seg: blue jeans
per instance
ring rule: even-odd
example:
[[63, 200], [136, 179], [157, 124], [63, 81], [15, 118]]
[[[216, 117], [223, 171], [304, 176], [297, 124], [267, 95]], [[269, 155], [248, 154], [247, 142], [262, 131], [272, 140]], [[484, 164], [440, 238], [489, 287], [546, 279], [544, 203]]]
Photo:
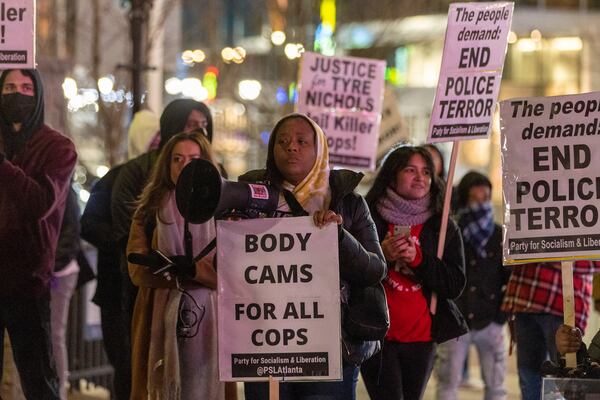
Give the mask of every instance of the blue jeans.
[[69, 376], [68, 365], [67, 340], [67, 331], [69, 308], [71, 299], [76, 287], [79, 273], [75, 272], [67, 275], [58, 277], [53, 276], [51, 286], [51, 300], [50, 304], [51, 310], [51, 324], [53, 353], [55, 357], [56, 368], [59, 380], [59, 393], [61, 399], [67, 400], [68, 376]]
[[[19, 375], [24, 394], [27, 399], [44, 400], [60, 400], [58, 392], [58, 380], [52, 350], [50, 322], [50, 296], [37, 299], [0, 299], [0, 343], [3, 342], [5, 327], [8, 332], [11, 342], [15, 362]], [[0, 376], [1, 378], [2, 358], [0, 354]]]
[[471, 343], [477, 348], [481, 369], [485, 385], [484, 400], [498, 400], [507, 398], [504, 383], [506, 368], [506, 360], [507, 356], [504, 341], [504, 325], [492, 322], [482, 330], [472, 330], [466, 334], [441, 344], [437, 346], [436, 374], [438, 378], [437, 389], [437, 400], [456, 400], [458, 396], [458, 388], [461, 381], [464, 363]]
[[[358, 367], [344, 362], [343, 367], [343, 381], [329, 382], [285, 382], [280, 384], [280, 400], [355, 400], [359, 369]], [[269, 400], [269, 388], [268, 383], [262, 382], [247, 382], [244, 384], [245, 400]]]
[[542, 362], [550, 358], [556, 362], [556, 356], [555, 333], [558, 328], [563, 322], [563, 317], [542, 313], [516, 313], [515, 327], [516, 333], [515, 341], [517, 348], [517, 363], [519, 379], [519, 383], [523, 400], [539, 400], [541, 397], [541, 386], [542, 378], [540, 370]]

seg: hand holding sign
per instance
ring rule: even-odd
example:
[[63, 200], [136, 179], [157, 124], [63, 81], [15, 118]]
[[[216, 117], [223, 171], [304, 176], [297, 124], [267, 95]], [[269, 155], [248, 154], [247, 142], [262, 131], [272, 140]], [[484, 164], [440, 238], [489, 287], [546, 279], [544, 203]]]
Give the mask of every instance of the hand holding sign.
[[319, 210], [314, 213], [313, 218], [314, 223], [317, 227], [321, 228], [325, 226], [330, 223], [334, 223], [338, 225], [342, 225], [343, 219], [341, 215], [334, 212], [330, 210]]
[[[315, 229], [313, 217], [262, 219], [239, 221], [217, 221], [219, 275], [218, 280], [220, 376], [222, 380], [266, 380], [269, 375], [291, 379], [331, 380], [341, 378], [340, 329], [340, 311], [337, 227], [329, 222], [323, 229]], [[319, 221], [335, 222], [337, 217], [335, 213], [322, 212]]]

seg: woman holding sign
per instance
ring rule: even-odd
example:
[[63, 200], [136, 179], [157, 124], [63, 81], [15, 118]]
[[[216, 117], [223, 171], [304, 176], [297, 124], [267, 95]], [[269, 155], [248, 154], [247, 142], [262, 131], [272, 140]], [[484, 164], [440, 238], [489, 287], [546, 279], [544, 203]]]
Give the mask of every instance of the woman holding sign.
[[388, 273], [384, 281], [390, 315], [390, 326], [382, 351], [363, 364], [361, 371], [371, 399], [421, 399], [431, 373], [435, 355], [435, 342], [440, 343], [464, 334], [467, 330], [464, 319], [451, 299], [459, 296], [465, 284], [465, 274], [463, 244], [458, 227], [450, 220], [446, 233], [446, 240], [442, 259], [436, 258], [441, 220], [441, 213], [443, 201], [443, 187], [434, 172], [434, 165], [428, 151], [422, 147], [404, 146], [395, 149], [387, 157], [366, 197], [374, 219], [388, 266]]
[[[213, 154], [206, 135], [197, 131], [190, 133], [181, 133], [172, 137], [163, 148], [155, 165], [149, 181], [142, 194], [132, 224], [127, 250], [130, 261], [129, 272], [133, 283], [139, 287], [132, 322], [132, 399], [200, 399], [224, 399], [226, 386], [218, 380], [218, 366], [216, 320], [216, 273], [212, 264], [213, 253], [194, 263], [186, 256], [183, 231], [184, 221], [176, 206], [175, 195], [175, 185], [182, 170], [192, 159], [202, 158], [214, 163]], [[201, 224], [189, 224], [193, 240], [193, 253], [198, 254], [215, 236], [214, 220]], [[175, 265], [165, 273], [153, 273], [167, 263], [163, 255]]]
[[[354, 191], [363, 175], [347, 170], [329, 171], [327, 140], [322, 130], [313, 120], [302, 114], [291, 114], [283, 118], [275, 125], [269, 141], [266, 170], [252, 171], [239, 178], [243, 182], [267, 182], [283, 190], [276, 216], [293, 216], [312, 215], [317, 226], [335, 223], [339, 228], [339, 261], [342, 303], [349, 290], [378, 284], [385, 277], [386, 266], [369, 210], [363, 198]], [[355, 398], [355, 390], [358, 377], [358, 365], [376, 351], [378, 341], [349, 340], [342, 324], [343, 340], [343, 382], [318, 382], [284, 383], [280, 384], [280, 398], [289, 400], [312, 399], [350, 400]], [[268, 383], [245, 383], [246, 400], [269, 399]]]

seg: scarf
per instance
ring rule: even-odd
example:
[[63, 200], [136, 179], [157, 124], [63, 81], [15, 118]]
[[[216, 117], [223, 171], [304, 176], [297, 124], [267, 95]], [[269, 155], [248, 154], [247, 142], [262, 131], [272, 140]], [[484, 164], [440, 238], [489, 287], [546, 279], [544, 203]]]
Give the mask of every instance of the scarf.
[[[180, 357], [186, 358], [181, 353], [180, 344], [176, 335], [182, 293], [176, 289], [155, 289], [152, 316], [149, 358], [148, 385], [149, 399], [165, 400], [185, 398], [185, 388], [188, 384], [187, 379], [183, 386], [181, 377], [185, 372], [180, 370]], [[175, 191], [170, 191], [166, 203], [161, 207], [156, 229], [158, 249], [168, 256], [185, 254], [183, 235], [184, 220], [177, 208], [175, 198]], [[198, 254], [216, 235], [213, 219], [203, 224], [190, 224], [189, 228], [193, 239], [193, 254]], [[202, 319], [201, 323], [208, 325], [213, 325], [216, 332], [216, 322], [213, 318], [216, 314], [216, 300], [214, 304], [202, 305], [210, 309], [211, 317]], [[197, 291], [201, 291], [209, 304], [213, 297], [210, 289], [204, 288], [188, 290], [194, 298], [198, 297]], [[195, 342], [186, 344], [186, 351], [195, 351]], [[218, 379], [196, 383], [205, 385], [213, 382], [218, 383]], [[217, 364], [214, 360], [204, 360], [209, 364]], [[207, 338], [198, 338], [203, 342]], [[216, 353], [216, 344], [213, 351]], [[204, 311], [209, 314], [209, 309]]]
[[398, 194], [392, 188], [388, 187], [383, 197], [377, 202], [376, 209], [386, 222], [396, 225], [419, 225], [424, 223], [431, 217], [432, 213], [429, 209], [430, 201], [430, 196], [429, 194], [420, 199], [412, 200], [405, 199]]
[[486, 254], [485, 247], [494, 231], [494, 223], [492, 210], [492, 206], [490, 202], [486, 202], [461, 209], [458, 213], [459, 219], [459, 226], [461, 229], [464, 240], [470, 244], [475, 250], [477, 254], [480, 258], [485, 258]]
[[292, 192], [302, 207], [311, 215], [320, 210], [327, 210], [331, 200], [331, 193], [329, 185], [329, 176], [330, 172], [329, 165], [327, 140], [321, 128], [311, 119], [301, 114], [299, 114], [307, 120], [312, 126], [316, 133], [317, 156], [314, 164], [311, 170], [308, 174], [298, 185], [295, 186], [284, 180], [282, 187]]

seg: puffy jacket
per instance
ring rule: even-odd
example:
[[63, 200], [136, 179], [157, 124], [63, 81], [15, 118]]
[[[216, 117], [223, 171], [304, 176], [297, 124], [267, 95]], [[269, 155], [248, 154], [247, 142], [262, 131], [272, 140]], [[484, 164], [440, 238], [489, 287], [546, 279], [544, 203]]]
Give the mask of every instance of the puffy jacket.
[[[437, 298], [436, 314], [432, 316], [432, 337], [438, 344], [468, 332], [465, 320], [453, 300], [460, 296], [466, 283], [464, 256], [462, 237], [457, 225], [451, 220], [448, 221], [444, 250], [442, 260], [437, 258], [437, 250], [441, 225], [441, 215], [433, 215], [425, 222], [419, 238], [422, 252], [422, 259], [421, 264], [412, 270], [415, 275], [415, 279], [422, 285], [424, 294], [431, 304], [431, 293], [435, 291]], [[384, 238], [389, 225], [373, 207], [371, 211], [380, 238]]]
[[[387, 266], [379, 242], [375, 226], [364, 198], [353, 191], [362, 178], [363, 174], [347, 170], [333, 170], [330, 174], [329, 183], [332, 197], [329, 208], [342, 216], [343, 224], [339, 230], [339, 264], [342, 292], [342, 302], [346, 301], [347, 292], [346, 283], [351, 286], [371, 286], [381, 281], [387, 273]], [[346, 337], [342, 331], [344, 336], [343, 343], [343, 355], [346, 360], [352, 363], [358, 364], [374, 354], [379, 347], [379, 342], [354, 341]], [[247, 173], [240, 177], [238, 181], [251, 182], [264, 182], [265, 170], [256, 170]]]
[[[329, 182], [332, 196], [329, 208], [342, 216], [343, 224], [340, 230], [339, 245], [340, 278], [352, 285], [370, 286], [382, 280], [388, 272], [375, 227], [365, 200], [359, 195], [353, 191], [362, 178], [362, 174], [347, 170], [335, 170], [330, 173]], [[264, 170], [256, 170], [247, 173], [239, 177], [239, 181], [250, 182], [263, 182]]]

